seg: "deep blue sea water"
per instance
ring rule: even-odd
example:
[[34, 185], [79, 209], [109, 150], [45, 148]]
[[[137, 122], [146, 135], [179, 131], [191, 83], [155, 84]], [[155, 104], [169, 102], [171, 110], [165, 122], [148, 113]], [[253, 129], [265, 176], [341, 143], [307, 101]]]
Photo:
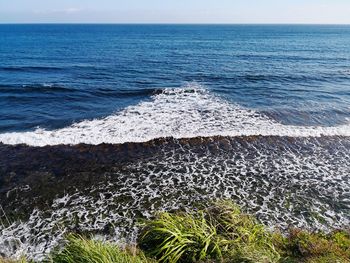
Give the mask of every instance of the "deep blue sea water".
[[0, 133], [18, 131], [30, 131], [39, 127], [48, 130], [62, 128], [78, 121], [106, 117], [127, 107], [149, 99], [154, 93], [167, 88], [180, 88], [194, 83], [214, 94], [240, 106], [255, 110], [283, 124], [309, 126], [334, 126], [347, 123], [350, 113], [350, 26], [272, 25], [67, 25], [0, 25]]

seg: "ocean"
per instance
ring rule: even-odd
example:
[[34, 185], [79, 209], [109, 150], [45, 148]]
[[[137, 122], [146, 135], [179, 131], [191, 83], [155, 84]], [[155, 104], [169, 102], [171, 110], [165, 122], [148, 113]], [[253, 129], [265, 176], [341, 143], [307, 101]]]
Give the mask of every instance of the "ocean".
[[117, 242], [134, 242], [138, 231], [137, 219], [150, 217], [155, 211], [189, 209], [199, 202], [222, 198], [233, 200], [270, 227], [285, 229], [291, 226], [328, 230], [350, 226], [350, 26], [340, 25], [180, 25], [42, 24], [10, 25], [2, 24], [0, 31], [0, 255], [13, 256], [24, 254], [40, 260], [60, 242], [67, 231], [78, 231], [102, 234]]

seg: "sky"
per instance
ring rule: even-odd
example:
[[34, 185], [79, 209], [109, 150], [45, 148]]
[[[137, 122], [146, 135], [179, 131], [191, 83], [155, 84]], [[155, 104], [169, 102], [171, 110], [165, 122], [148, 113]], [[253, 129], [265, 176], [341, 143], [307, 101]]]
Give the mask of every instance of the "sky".
[[350, 24], [350, 0], [225, 0], [103, 0], [0, 0], [0, 23], [255, 23], [277, 23], [328, 24]]

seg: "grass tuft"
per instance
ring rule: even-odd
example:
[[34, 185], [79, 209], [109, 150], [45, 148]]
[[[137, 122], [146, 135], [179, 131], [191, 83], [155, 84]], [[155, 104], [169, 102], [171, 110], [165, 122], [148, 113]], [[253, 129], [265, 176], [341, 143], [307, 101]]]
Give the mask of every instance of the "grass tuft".
[[142, 253], [137, 251], [133, 251], [133, 252], [120, 249], [119, 247], [108, 242], [104, 242], [87, 239], [82, 237], [78, 235], [69, 235], [67, 238], [67, 243], [63, 250], [58, 252], [54, 252], [51, 256], [51, 262], [58, 263], [126, 263], [146, 263], [151, 261], [147, 259]]
[[242, 213], [239, 207], [231, 201], [223, 200], [216, 202], [207, 209], [208, 216], [218, 230], [219, 235], [223, 236], [228, 241], [226, 245], [224, 250], [223, 248], [225, 261], [230, 262], [250, 262], [259, 263], [278, 262], [280, 256], [273, 243], [273, 235], [267, 231], [264, 225], [260, 224], [253, 216]]
[[221, 201], [215, 203], [206, 209], [191, 213], [180, 213], [176, 214], [162, 213], [158, 214], [155, 220], [147, 222], [139, 240], [140, 248], [144, 250], [146, 255], [155, 257], [161, 262], [193, 262], [213, 260], [217, 262], [253, 262], [260, 263], [277, 262], [279, 259], [279, 255], [272, 242], [272, 235], [265, 230], [264, 226], [260, 224], [252, 217], [241, 212], [238, 206], [228, 201]]
[[221, 247], [225, 240], [218, 238], [216, 227], [206, 220], [204, 211], [200, 211], [197, 213], [182, 213], [176, 214], [160, 213], [155, 220], [149, 221], [144, 229], [139, 241], [140, 248], [145, 251], [147, 256], [155, 257], [161, 262], [169, 262], [174, 263], [179, 261], [184, 262], [195, 262], [207, 259], [207, 258], [218, 259], [222, 259]]
[[319, 263], [326, 263], [330, 262], [341, 263], [350, 263], [350, 233], [345, 231], [338, 231], [328, 234], [321, 232], [310, 232], [298, 229], [291, 229], [288, 235], [285, 237], [280, 236], [277, 242], [276, 238], [275, 243], [284, 259], [282, 262], [296, 262]]

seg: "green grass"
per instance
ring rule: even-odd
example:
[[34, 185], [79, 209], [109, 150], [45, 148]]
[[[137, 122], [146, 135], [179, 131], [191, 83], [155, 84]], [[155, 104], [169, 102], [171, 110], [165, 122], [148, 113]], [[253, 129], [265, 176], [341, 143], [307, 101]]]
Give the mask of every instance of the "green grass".
[[279, 256], [272, 242], [272, 235], [265, 230], [264, 226], [260, 224], [252, 217], [248, 215], [242, 214], [239, 208], [231, 202], [225, 201], [221, 201], [215, 203], [208, 208], [191, 213], [181, 213], [175, 214], [161, 213], [157, 215], [156, 219], [147, 222], [145, 227], [141, 234], [139, 241], [140, 248], [145, 251], [146, 255], [155, 257], [161, 262], [197, 262], [201, 261], [228, 262], [253, 262], [257, 263], [278, 262]]
[[141, 252], [136, 250], [132, 251], [132, 249], [126, 250], [122, 250], [117, 246], [113, 244], [108, 242], [104, 242], [87, 239], [81, 236], [75, 235], [69, 235], [67, 238], [67, 243], [63, 250], [61, 251], [54, 252], [51, 256], [50, 262], [59, 263], [147, 263], [152, 261], [146, 258]]
[[252, 263], [338, 263], [350, 263], [350, 231], [337, 231], [327, 234], [320, 232], [310, 232], [303, 230], [291, 229], [287, 235], [269, 231], [252, 216], [242, 213], [239, 207], [230, 201], [219, 201], [199, 211], [188, 213], [177, 213], [173, 214], [165, 213], [158, 214], [155, 219], [147, 222], [139, 238], [139, 245], [146, 255], [154, 257], [160, 262], [174, 263], [179, 262], [209, 262]]
[[148, 222], [140, 238], [139, 244], [141, 249], [145, 251], [148, 256], [156, 257], [160, 262], [176, 262], [180, 261], [185, 262], [195, 262], [209, 258], [216, 259], [222, 258], [222, 253], [221, 248], [224, 244], [225, 240], [219, 237], [215, 227], [206, 220], [204, 211], [197, 212], [199, 213], [179, 214], [160, 213], [156, 219]]
[[266, 230], [265, 226], [259, 223], [253, 216], [242, 213], [239, 207], [230, 201], [218, 201], [207, 209], [208, 216], [218, 230], [218, 233], [228, 241], [227, 245], [224, 250], [224, 261], [233, 262], [255, 262], [257, 263], [278, 262], [280, 256], [273, 243], [273, 237], [271, 233]]
[[287, 236], [276, 235], [275, 244], [284, 260], [283, 262], [296, 262], [319, 263], [337, 262], [342, 263], [350, 263], [350, 233], [346, 231], [337, 231], [327, 234], [320, 232], [310, 232], [298, 229], [292, 229]]

